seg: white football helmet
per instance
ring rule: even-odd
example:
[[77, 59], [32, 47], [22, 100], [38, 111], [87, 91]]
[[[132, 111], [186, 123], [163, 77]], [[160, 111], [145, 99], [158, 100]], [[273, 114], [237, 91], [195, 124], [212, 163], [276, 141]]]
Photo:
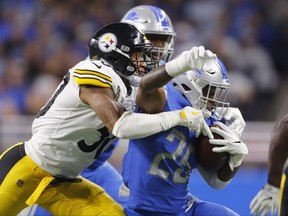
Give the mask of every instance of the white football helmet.
[[152, 42], [158, 39], [159, 40], [165, 41], [165, 42], [163, 47], [157, 47], [154, 42], [154, 47], [152, 51], [154, 61], [155, 60], [162, 60], [168, 62], [172, 57], [174, 50], [174, 42], [176, 35], [175, 30], [174, 32], [173, 26], [169, 17], [163, 10], [157, 7], [149, 5], [141, 5], [135, 7], [131, 9], [125, 14], [121, 20], [121, 22], [124, 22], [135, 25], [135, 26], [146, 34], [148, 40]]
[[[206, 63], [206, 64], [201, 71], [195, 70], [189, 71], [178, 76], [173, 79], [172, 82], [174, 86], [179, 92], [183, 94], [193, 107], [201, 109], [206, 117], [212, 117], [218, 120], [222, 119], [230, 104], [225, 101], [227, 96], [228, 90], [230, 86], [229, 80], [227, 74], [227, 70], [222, 61], [217, 58]], [[218, 108], [216, 114], [216, 108], [219, 107], [223, 109]]]

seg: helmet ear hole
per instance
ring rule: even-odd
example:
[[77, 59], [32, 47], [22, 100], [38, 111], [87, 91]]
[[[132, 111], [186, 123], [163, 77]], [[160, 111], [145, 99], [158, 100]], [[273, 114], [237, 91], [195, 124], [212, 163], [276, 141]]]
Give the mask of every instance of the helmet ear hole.
[[182, 84], [183, 89], [187, 91], [191, 91], [192, 89], [185, 84]]

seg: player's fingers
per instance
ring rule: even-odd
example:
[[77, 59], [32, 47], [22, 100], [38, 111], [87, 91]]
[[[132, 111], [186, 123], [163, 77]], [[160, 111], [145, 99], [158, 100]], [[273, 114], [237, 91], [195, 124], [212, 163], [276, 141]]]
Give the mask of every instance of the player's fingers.
[[219, 139], [210, 139], [209, 142], [210, 144], [215, 145], [224, 145], [224, 146], [228, 145], [229, 142], [227, 140]]
[[229, 121], [232, 117], [232, 112], [229, 110], [228, 110], [225, 115], [225, 117], [224, 115], [225, 120]]
[[222, 146], [224, 147], [216, 147], [212, 148], [212, 151], [216, 153], [227, 152], [228, 151], [228, 147], [226, 146]]
[[259, 215], [260, 211], [261, 213], [261, 207], [262, 209], [261, 205], [262, 201], [257, 198], [254, 198], [253, 201], [252, 200], [250, 207], [251, 205], [250, 209], [251, 207], [251, 214], [254, 215]]
[[215, 122], [214, 125], [218, 126], [220, 128], [224, 131], [228, 132], [231, 130], [227, 127], [229, 126], [227, 126], [221, 122]]
[[263, 201], [259, 203], [259, 208], [258, 213], [262, 212], [261, 213], [261, 216], [266, 216], [270, 210], [270, 206], [271, 208], [270, 203], [272, 201], [268, 200], [263, 200], [265, 201], [261, 200]]
[[257, 204], [256, 202], [254, 206], [251, 210], [251, 214], [256, 215], [257, 215], [261, 212], [260, 209], [260, 202], [257, 202]]
[[254, 197], [254, 198], [250, 203], [250, 207], [249, 205], [250, 209], [251, 209], [255, 208], [257, 201], [258, 203], [258, 198], [257, 197], [259, 196]]
[[272, 205], [272, 207], [271, 211], [272, 215], [276, 215], [277, 207], [276, 205]]
[[211, 132], [215, 133], [221, 136], [226, 138], [227, 137], [227, 133], [221, 129], [216, 127], [212, 127], [210, 128]]
[[258, 215], [259, 213], [258, 207], [257, 206], [253, 206], [255, 207], [251, 209], [250, 213], [253, 215]]
[[204, 135], [209, 137], [209, 139], [213, 139], [214, 137], [209, 127], [205, 122], [203, 125], [203, 127], [202, 131]]
[[209, 50], [206, 50], [206, 54], [208, 57], [209, 58], [216, 58], [217, 56], [217, 55]]
[[199, 48], [198, 51], [199, 52], [198, 55], [200, 57], [204, 57], [205, 55], [205, 50], [204, 46], [199, 46], [201, 47], [197, 47]]
[[199, 55], [199, 52], [198, 47], [193, 47], [191, 50], [193, 58], [196, 59], [198, 59]]
[[269, 212], [269, 209], [264, 209], [262, 212], [261, 216], [267, 216]]

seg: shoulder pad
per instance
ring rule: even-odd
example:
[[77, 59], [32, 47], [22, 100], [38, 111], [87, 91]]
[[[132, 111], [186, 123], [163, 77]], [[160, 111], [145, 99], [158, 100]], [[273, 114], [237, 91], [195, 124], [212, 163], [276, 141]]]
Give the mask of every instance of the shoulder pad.
[[80, 85], [91, 85], [95, 86], [100, 87], [112, 88], [112, 79], [107, 70], [107, 66], [103, 65], [101, 61], [97, 61], [85, 60], [86, 61], [81, 61], [79, 64], [74, 67], [72, 72], [75, 82]]

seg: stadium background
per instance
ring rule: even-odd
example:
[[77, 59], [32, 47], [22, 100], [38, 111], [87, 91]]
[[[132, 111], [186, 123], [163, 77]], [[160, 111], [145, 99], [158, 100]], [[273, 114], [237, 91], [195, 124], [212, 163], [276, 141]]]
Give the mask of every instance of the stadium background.
[[[191, 191], [201, 199], [208, 200], [227, 205], [242, 215], [249, 215], [249, 202], [266, 180], [267, 155], [271, 130], [274, 122], [288, 111], [287, 89], [288, 55], [288, 4], [286, 0], [161, 0], [138, 1], [126, 0], [107, 0], [103, 1], [77, 0], [64, 1], [48, 0], [0, 0], [0, 152], [3, 152], [5, 148], [21, 140], [28, 139], [31, 133], [30, 128], [32, 119], [38, 109], [44, 105], [68, 69], [80, 60], [87, 56], [87, 42], [94, 31], [103, 25], [112, 22], [119, 21], [126, 11], [132, 7], [141, 4], [149, 4], [158, 6], [166, 11], [173, 23], [177, 35], [175, 43], [175, 55], [195, 45], [203, 45], [216, 53], [221, 58], [228, 69], [232, 87], [229, 98], [232, 105], [240, 108], [247, 123], [247, 127], [243, 135], [243, 139], [248, 146], [250, 151], [241, 169], [228, 187], [220, 191], [211, 190], [199, 176], [196, 172], [192, 172], [191, 184]], [[115, 152], [110, 160], [121, 172], [121, 156], [125, 151], [127, 146], [124, 140], [122, 144]]]

